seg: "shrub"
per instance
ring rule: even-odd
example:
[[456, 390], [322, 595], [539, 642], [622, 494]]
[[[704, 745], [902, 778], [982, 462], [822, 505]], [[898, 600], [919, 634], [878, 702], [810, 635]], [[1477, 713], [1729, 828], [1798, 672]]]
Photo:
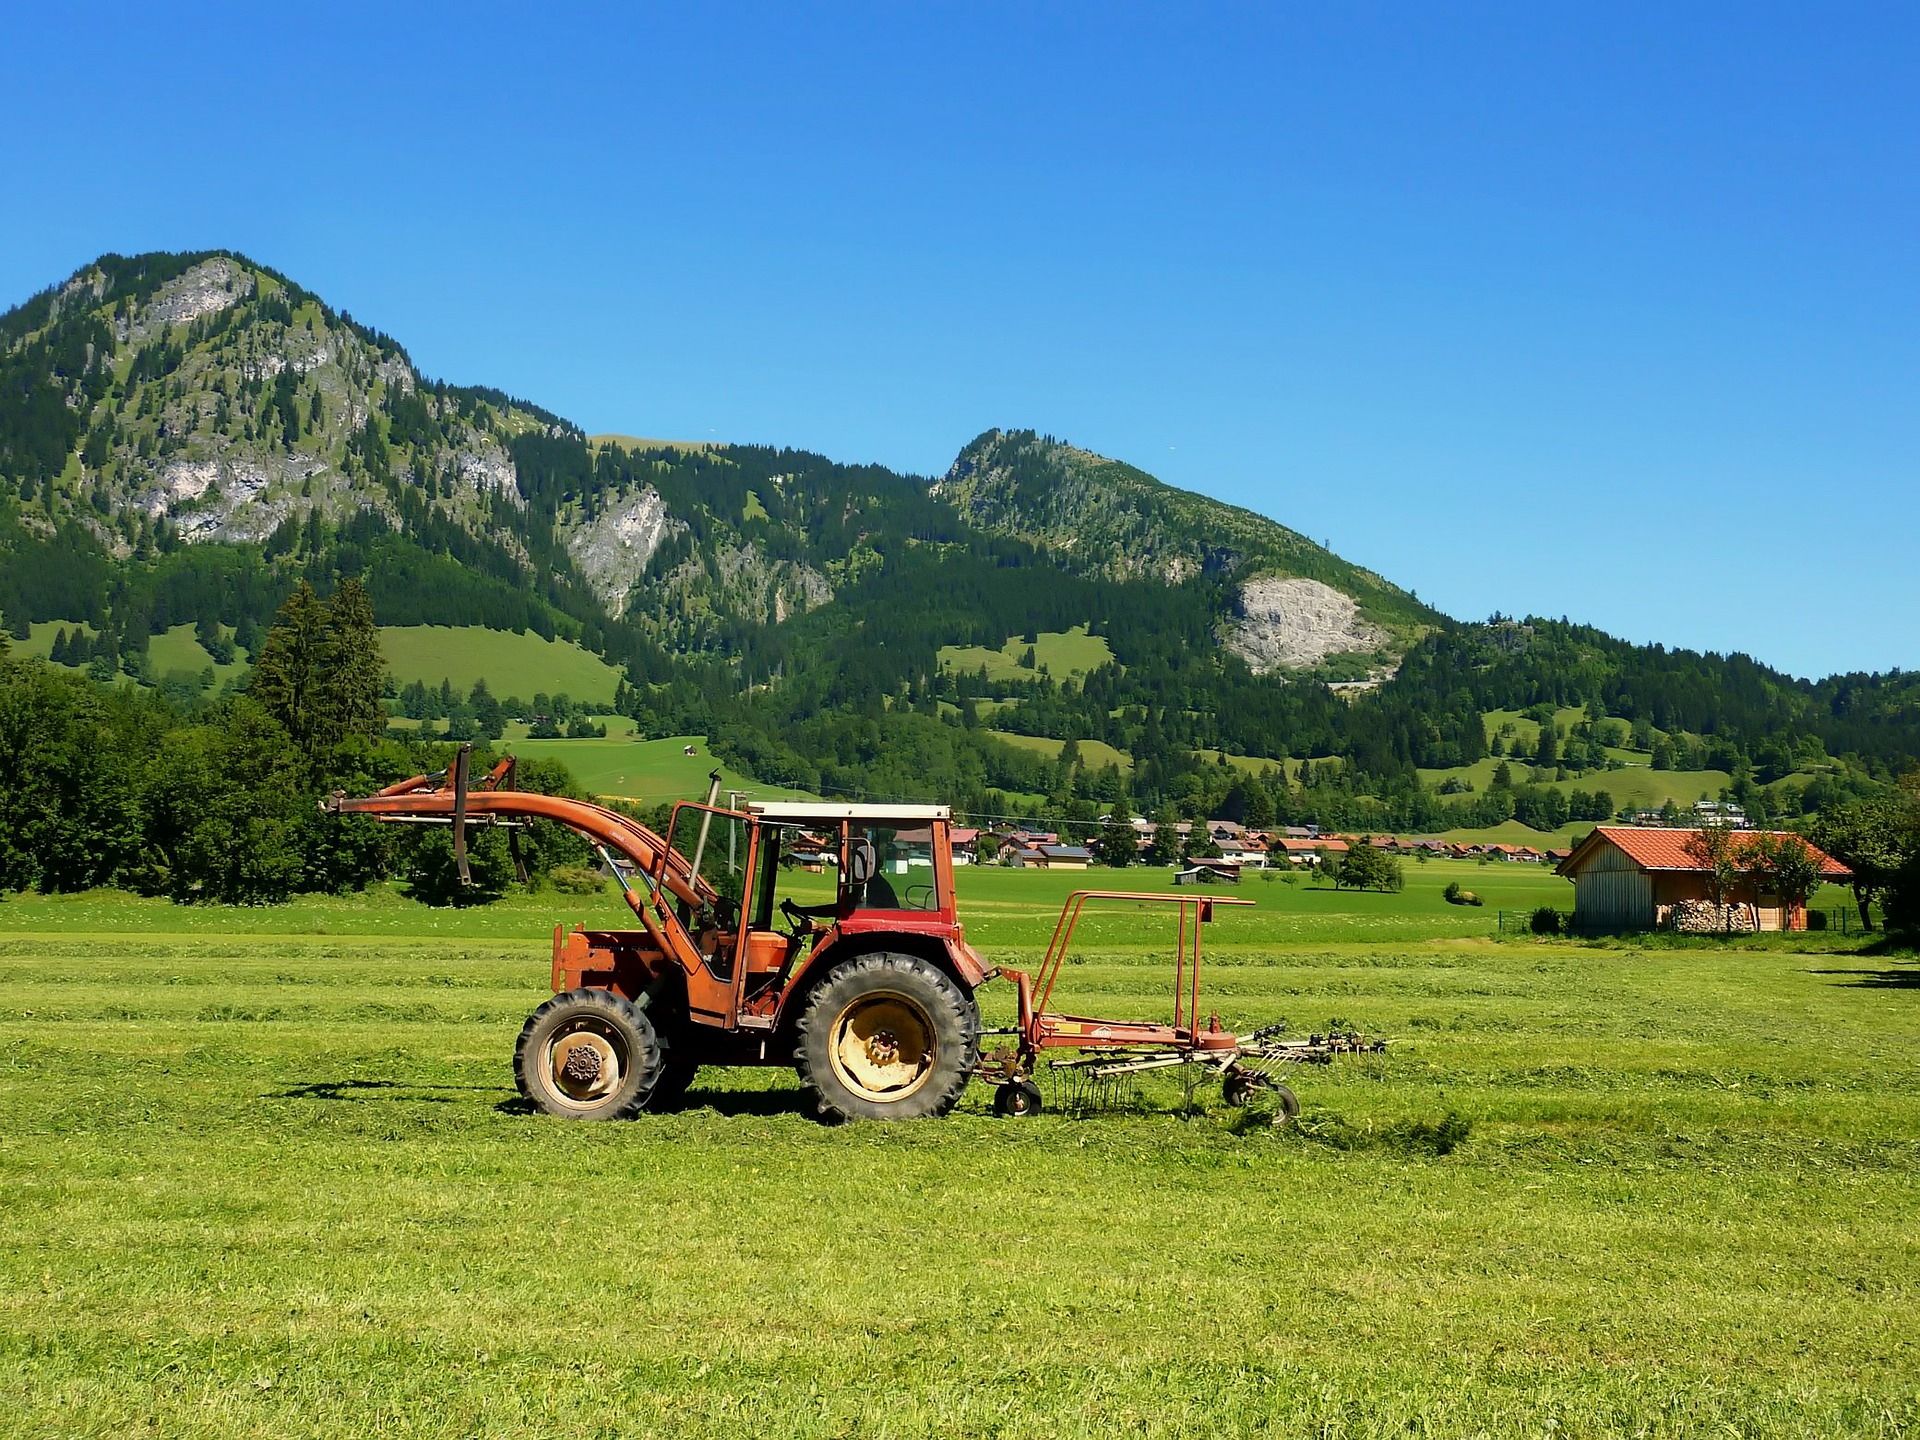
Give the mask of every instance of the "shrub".
[[1476, 893], [1462, 888], [1457, 881], [1452, 881], [1443, 890], [1443, 899], [1449, 904], [1480, 907], [1484, 902]]
[[555, 889], [565, 894], [581, 896], [596, 895], [602, 893], [605, 887], [604, 877], [594, 867], [563, 865], [554, 867], [548, 874]]
[[1532, 933], [1540, 935], [1556, 935], [1563, 932], [1563, 918], [1560, 911], [1552, 907], [1544, 906], [1534, 910], [1530, 920], [1530, 928]]

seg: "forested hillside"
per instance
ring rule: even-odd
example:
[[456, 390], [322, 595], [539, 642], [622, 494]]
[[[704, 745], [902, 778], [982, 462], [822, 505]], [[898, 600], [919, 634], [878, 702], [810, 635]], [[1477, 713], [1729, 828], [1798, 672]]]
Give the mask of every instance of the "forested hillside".
[[573, 641], [623, 671], [616, 703], [652, 734], [709, 734], [720, 753], [764, 780], [813, 790], [946, 799], [983, 812], [1042, 809], [1086, 818], [1114, 806], [1401, 829], [1527, 823], [1545, 831], [1621, 809], [1653, 773], [1695, 776], [1765, 814], [1790, 816], [1881, 788], [1920, 759], [1920, 686], [1906, 673], [1795, 680], [1749, 660], [1630, 645], [1562, 620], [1457, 622], [1271, 519], [1164, 485], [1143, 471], [1028, 431], [987, 430], [936, 480], [774, 447], [595, 443], [559, 415], [496, 391], [423, 377], [399, 344], [244, 256], [217, 253], [104, 257], [0, 318], [0, 615], [16, 637], [57, 624], [56, 659], [101, 680], [168, 681], [160, 701], [183, 712], [213, 704], [245, 674], [171, 673], [155, 657], [190, 625], [200, 654], [237, 668], [250, 658], [278, 605], [303, 580], [324, 596], [359, 578], [380, 624], [484, 627]]

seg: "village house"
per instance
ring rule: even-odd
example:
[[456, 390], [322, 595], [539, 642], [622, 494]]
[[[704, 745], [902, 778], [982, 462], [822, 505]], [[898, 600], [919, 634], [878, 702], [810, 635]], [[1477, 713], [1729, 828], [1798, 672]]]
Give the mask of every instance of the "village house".
[[975, 860], [975, 846], [982, 832], [978, 828], [956, 827], [951, 828], [950, 835], [952, 862], [955, 866], [972, 865]]
[[[1575, 885], [1574, 926], [1584, 930], [1651, 930], [1675, 923], [1675, 907], [1710, 904], [1709, 871], [1688, 848], [1699, 830], [1598, 826], [1556, 869]], [[1743, 892], [1728, 899], [1744, 913], [1744, 927], [1767, 931], [1805, 929], [1805, 906], [1763, 893]], [[1846, 867], [1809, 844], [1825, 881], [1842, 883], [1852, 877]], [[1750, 845], [1760, 832], [1740, 831], [1741, 846]]]
[[1091, 851], [1084, 846], [1045, 844], [1034, 847], [1023, 855], [1023, 863], [1040, 868], [1066, 870], [1085, 870], [1091, 865], [1093, 858]]
[[1240, 837], [1217, 840], [1223, 858], [1242, 867], [1263, 869], [1268, 866], [1268, 845], [1250, 832], [1242, 832]]

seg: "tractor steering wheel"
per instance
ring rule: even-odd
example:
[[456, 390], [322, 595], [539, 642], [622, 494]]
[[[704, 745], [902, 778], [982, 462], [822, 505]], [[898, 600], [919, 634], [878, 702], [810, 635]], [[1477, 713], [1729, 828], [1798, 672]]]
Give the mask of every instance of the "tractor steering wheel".
[[783, 897], [779, 903], [779, 909], [791, 928], [789, 932], [791, 938], [799, 940], [814, 932], [816, 927], [814, 917], [809, 915], [789, 897]]

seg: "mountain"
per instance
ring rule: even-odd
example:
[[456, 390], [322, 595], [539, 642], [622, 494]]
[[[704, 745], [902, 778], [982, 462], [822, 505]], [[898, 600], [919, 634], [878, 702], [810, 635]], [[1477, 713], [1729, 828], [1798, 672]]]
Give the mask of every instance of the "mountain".
[[[1912, 676], [1854, 676], [1811, 685], [1745, 660], [1631, 646], [1559, 621], [1457, 622], [1269, 518], [1169, 486], [1137, 468], [1028, 431], [987, 430], [935, 480], [783, 448], [594, 437], [535, 403], [423, 376], [400, 345], [274, 271], [231, 252], [103, 257], [0, 317], [0, 613], [14, 630], [36, 621], [88, 626], [90, 663], [153, 679], [149, 638], [191, 622], [209, 646], [247, 648], [293, 584], [362, 577], [382, 623], [484, 626], [570, 640], [624, 668], [623, 705], [658, 733], [711, 733], [719, 750], [764, 778], [804, 787], [983, 798], [992, 791], [1097, 804], [1126, 790], [1138, 803], [1208, 805], [1229, 781], [1201, 764], [1203, 751], [1273, 762], [1275, 802], [1405, 825], [1443, 819], [1432, 776], [1486, 760], [1499, 712], [1541, 711], [1572, 746], [1531, 772], [1548, 785], [1623, 761], [1600, 737], [1608, 718], [1647, 755], [1655, 741], [1744, 783], [1784, 786], [1775, 804], [1801, 807], [1825, 785], [1876, 785], [1920, 754]], [[1036, 742], [1098, 742], [1132, 769], [1055, 764]], [[1479, 819], [1513, 803], [1475, 791]]]
[[1029, 541], [1067, 570], [1112, 580], [1157, 579], [1173, 585], [1201, 575], [1229, 582], [1234, 605], [1222, 638], [1258, 673], [1364, 655], [1383, 665], [1445, 619], [1381, 576], [1352, 564], [1263, 515], [1169, 486], [1137, 468], [1033, 433], [994, 430], [967, 445], [932, 493], [947, 499], [976, 529]]

